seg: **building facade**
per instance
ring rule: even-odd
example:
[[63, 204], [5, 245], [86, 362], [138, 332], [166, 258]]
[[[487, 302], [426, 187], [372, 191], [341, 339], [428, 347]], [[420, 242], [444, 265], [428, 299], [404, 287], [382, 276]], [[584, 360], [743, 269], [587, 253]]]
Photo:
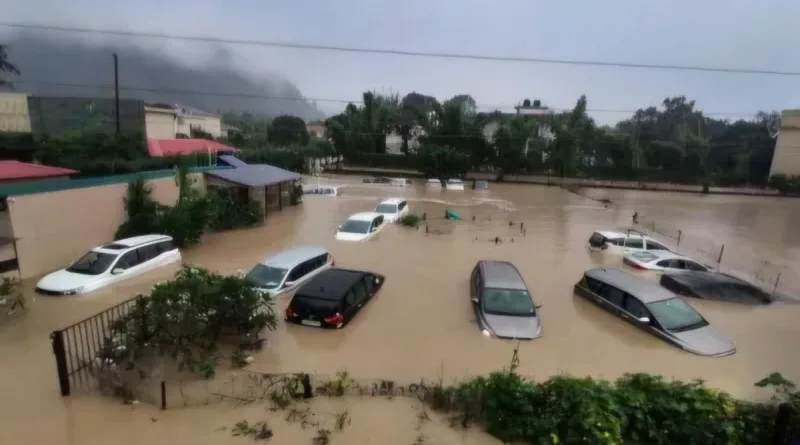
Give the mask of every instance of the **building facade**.
[[179, 105], [151, 104], [144, 108], [147, 139], [165, 139], [192, 138], [192, 127], [209, 134], [215, 138], [223, 136], [221, 120], [218, 115]]
[[0, 93], [0, 132], [23, 133], [31, 133], [31, 128], [30, 115], [28, 105], [28, 96], [24, 93]]
[[800, 110], [783, 110], [781, 117], [781, 124], [775, 147], [769, 175], [783, 174], [789, 176], [800, 175]]

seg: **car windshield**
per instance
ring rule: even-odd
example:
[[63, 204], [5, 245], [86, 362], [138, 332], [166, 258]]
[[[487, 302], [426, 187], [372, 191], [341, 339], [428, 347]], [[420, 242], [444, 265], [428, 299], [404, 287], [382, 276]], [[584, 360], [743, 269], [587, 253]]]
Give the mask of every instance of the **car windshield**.
[[664, 329], [673, 332], [681, 332], [696, 329], [708, 325], [708, 322], [690, 305], [680, 298], [673, 298], [665, 300], [659, 301], [647, 304], [649, 310]]
[[494, 289], [490, 288], [485, 290], [482, 299], [483, 311], [488, 314], [499, 315], [526, 316], [535, 316], [536, 312], [532, 300], [527, 291], [520, 290], [500, 289]]
[[111, 265], [118, 255], [113, 254], [90, 251], [77, 261], [65, 270], [70, 272], [88, 275], [98, 275], [108, 270]]
[[277, 268], [258, 263], [245, 277], [246, 280], [260, 288], [273, 289], [279, 286], [282, 282], [288, 271], [287, 269]]
[[339, 232], [348, 233], [366, 234], [369, 230], [371, 222], [369, 221], [356, 220], [350, 219], [345, 222], [339, 229]]
[[390, 204], [382, 203], [377, 206], [375, 211], [378, 213], [390, 214], [394, 214], [397, 210], [397, 206], [394, 204]]

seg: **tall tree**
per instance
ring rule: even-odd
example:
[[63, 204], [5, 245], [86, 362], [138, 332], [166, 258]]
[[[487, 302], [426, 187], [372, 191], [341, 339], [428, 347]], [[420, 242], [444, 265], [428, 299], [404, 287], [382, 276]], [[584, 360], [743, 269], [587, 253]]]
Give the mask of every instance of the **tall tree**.
[[282, 115], [273, 119], [270, 125], [268, 137], [269, 142], [275, 145], [282, 146], [287, 146], [296, 144], [307, 145], [310, 138], [305, 121], [301, 118], [289, 115]]
[[[0, 73], [9, 73], [13, 75], [20, 75], [20, 71], [8, 60], [8, 46], [0, 44]], [[13, 83], [10, 81], [0, 76], [0, 87], [6, 87], [13, 88]]]

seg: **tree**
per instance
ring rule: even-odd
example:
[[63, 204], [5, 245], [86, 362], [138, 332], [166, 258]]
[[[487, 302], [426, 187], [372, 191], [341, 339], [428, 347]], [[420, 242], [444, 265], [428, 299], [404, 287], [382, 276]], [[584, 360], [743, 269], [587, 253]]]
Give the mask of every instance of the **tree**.
[[[9, 73], [13, 75], [20, 75], [20, 71], [10, 62], [8, 60], [8, 46], [0, 44], [0, 73]], [[13, 85], [12, 82], [2, 78], [0, 78], [0, 87], [8, 87], [13, 89]]]
[[272, 120], [270, 124], [268, 136], [269, 143], [279, 146], [287, 146], [295, 144], [299, 144], [304, 145], [308, 144], [310, 137], [304, 120], [298, 117], [289, 115], [281, 115]]
[[439, 179], [444, 187], [447, 178], [460, 177], [466, 173], [468, 166], [468, 160], [466, 154], [460, 152], [454, 148], [445, 146], [441, 146], [430, 143], [425, 143], [420, 147], [419, 154], [419, 158], [420, 168], [426, 177]]
[[462, 107], [462, 113], [469, 115], [475, 115], [477, 112], [477, 105], [474, 99], [471, 95], [465, 94], [456, 95], [449, 101]]

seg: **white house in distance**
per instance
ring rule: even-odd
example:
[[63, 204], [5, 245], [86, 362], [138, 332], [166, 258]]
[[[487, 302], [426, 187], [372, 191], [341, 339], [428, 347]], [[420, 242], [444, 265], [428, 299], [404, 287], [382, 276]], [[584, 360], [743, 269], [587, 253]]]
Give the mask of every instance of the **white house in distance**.
[[[554, 115], [554, 110], [545, 106], [542, 106], [540, 100], [535, 100], [531, 106], [526, 100], [526, 104], [515, 107], [517, 113], [502, 113], [503, 116], [532, 116], [544, 118]], [[537, 136], [551, 143], [556, 138], [548, 120], [540, 120], [537, 132]], [[483, 129], [484, 138], [493, 143], [495, 134], [501, 124], [501, 120], [492, 120], [485, 125]], [[527, 155], [530, 137], [523, 152], [523, 156]]]
[[197, 128], [217, 138], [222, 135], [222, 125], [219, 115], [180, 105], [154, 104], [146, 104], [145, 109], [145, 119], [147, 139], [168, 139], [187, 138], [191, 137], [191, 128]]

